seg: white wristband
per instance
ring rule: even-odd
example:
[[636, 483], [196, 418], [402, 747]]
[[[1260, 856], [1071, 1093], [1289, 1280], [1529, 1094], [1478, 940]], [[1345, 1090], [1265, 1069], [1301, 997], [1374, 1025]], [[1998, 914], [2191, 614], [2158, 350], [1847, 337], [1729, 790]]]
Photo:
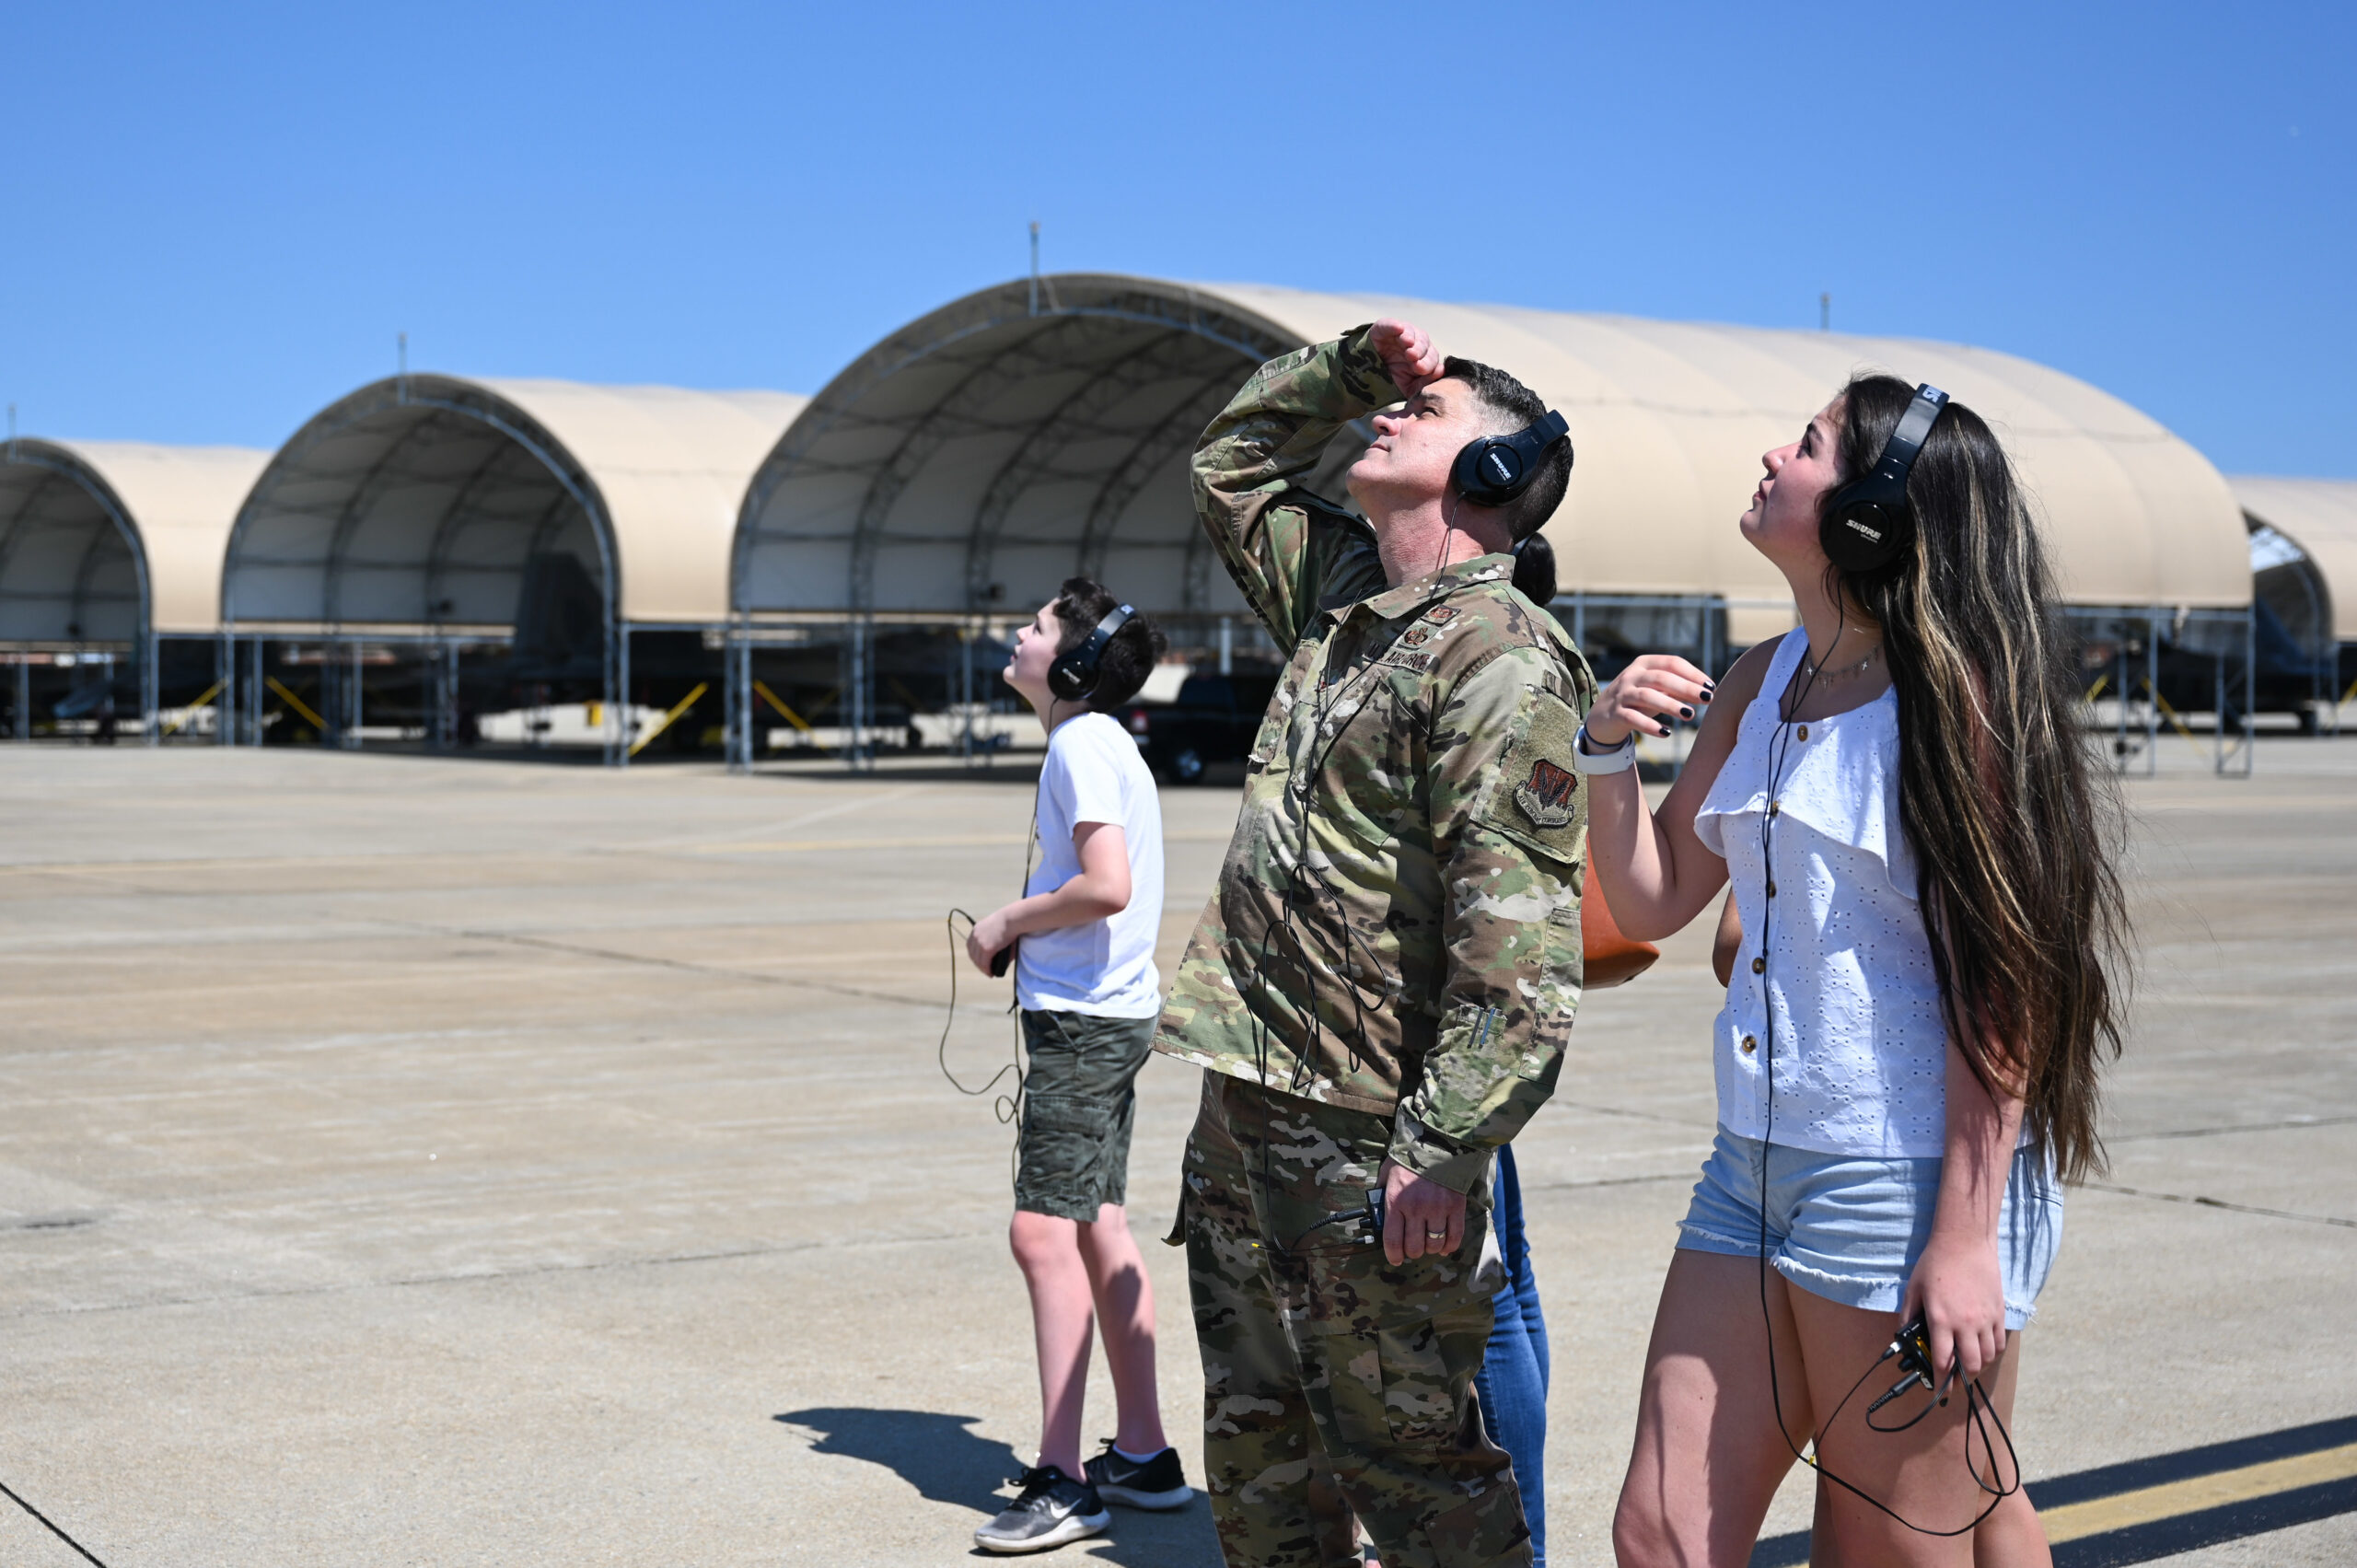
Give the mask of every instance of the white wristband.
[[1636, 761], [1635, 737], [1633, 732], [1617, 746], [1606, 749], [1599, 754], [1592, 754], [1586, 749], [1590, 739], [1583, 722], [1577, 733], [1573, 750], [1573, 766], [1578, 772], [1590, 775], [1616, 773], [1630, 769]]

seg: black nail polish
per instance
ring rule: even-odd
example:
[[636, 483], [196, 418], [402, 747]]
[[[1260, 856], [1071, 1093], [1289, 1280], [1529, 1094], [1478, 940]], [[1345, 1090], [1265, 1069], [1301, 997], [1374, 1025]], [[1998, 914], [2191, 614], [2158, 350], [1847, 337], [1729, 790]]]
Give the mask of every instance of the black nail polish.
[[1666, 724], [1659, 728], [1658, 734], [1665, 738], [1672, 736], [1672, 727]]
[[1681, 718], [1690, 720], [1695, 716], [1692, 707], [1681, 706], [1679, 712]]

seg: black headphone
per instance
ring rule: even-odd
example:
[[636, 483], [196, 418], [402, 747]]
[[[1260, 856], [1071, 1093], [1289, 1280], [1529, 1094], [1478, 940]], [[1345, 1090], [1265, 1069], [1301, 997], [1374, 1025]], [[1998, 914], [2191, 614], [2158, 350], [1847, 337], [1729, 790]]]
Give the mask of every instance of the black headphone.
[[1099, 680], [1103, 654], [1109, 642], [1134, 616], [1133, 607], [1122, 603], [1105, 615], [1085, 641], [1057, 656], [1048, 671], [1048, 683], [1052, 694], [1062, 701], [1080, 702], [1092, 695]]
[[1911, 466], [1949, 397], [1945, 392], [1923, 383], [1916, 393], [1871, 471], [1840, 487], [1827, 500], [1820, 526], [1820, 544], [1834, 566], [1850, 573], [1868, 573], [1894, 562], [1911, 546], [1915, 519], [1906, 492]]
[[1519, 497], [1537, 478], [1546, 449], [1568, 436], [1568, 425], [1560, 413], [1550, 410], [1539, 420], [1508, 436], [1482, 436], [1463, 447], [1452, 468], [1452, 485], [1463, 499], [1474, 505], [1494, 507], [1505, 505]]

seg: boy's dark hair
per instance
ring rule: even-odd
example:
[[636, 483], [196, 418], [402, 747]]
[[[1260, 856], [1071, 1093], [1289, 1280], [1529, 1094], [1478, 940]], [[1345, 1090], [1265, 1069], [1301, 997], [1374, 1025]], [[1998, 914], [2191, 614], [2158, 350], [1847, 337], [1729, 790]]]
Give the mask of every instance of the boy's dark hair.
[[[1445, 362], [1442, 376], [1469, 385], [1484, 417], [1483, 435], [1508, 436], [1518, 432], [1546, 415], [1546, 402], [1512, 375], [1478, 361], [1451, 355]], [[1573, 445], [1567, 436], [1550, 444], [1543, 453], [1539, 473], [1521, 496], [1504, 509], [1512, 539], [1518, 543], [1537, 532], [1558, 508], [1566, 493], [1573, 466]]]
[[[1087, 703], [1092, 710], [1102, 712], [1130, 701], [1143, 686], [1167, 646], [1167, 637], [1142, 612], [1132, 617], [1110, 639], [1102, 652], [1097, 683]], [[1076, 576], [1064, 581], [1051, 607], [1062, 630], [1057, 650], [1060, 656], [1081, 645], [1106, 615], [1117, 609], [1120, 601], [1103, 587], [1090, 578]]]

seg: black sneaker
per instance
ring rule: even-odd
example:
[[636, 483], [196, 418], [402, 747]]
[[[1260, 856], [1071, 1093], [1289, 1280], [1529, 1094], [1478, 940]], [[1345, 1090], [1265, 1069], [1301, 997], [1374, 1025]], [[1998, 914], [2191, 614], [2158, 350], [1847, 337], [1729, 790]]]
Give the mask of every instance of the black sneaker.
[[1183, 1507], [1191, 1501], [1194, 1493], [1184, 1481], [1179, 1458], [1174, 1447], [1167, 1447], [1143, 1462], [1125, 1458], [1108, 1439], [1103, 1453], [1084, 1462], [1086, 1480], [1105, 1500], [1143, 1510], [1167, 1511]]
[[1025, 1469], [1017, 1479], [1021, 1488], [1018, 1498], [987, 1525], [976, 1529], [975, 1539], [980, 1549], [995, 1553], [1022, 1553], [1046, 1550], [1102, 1532], [1109, 1523], [1109, 1516], [1096, 1488], [1067, 1477], [1057, 1466]]

